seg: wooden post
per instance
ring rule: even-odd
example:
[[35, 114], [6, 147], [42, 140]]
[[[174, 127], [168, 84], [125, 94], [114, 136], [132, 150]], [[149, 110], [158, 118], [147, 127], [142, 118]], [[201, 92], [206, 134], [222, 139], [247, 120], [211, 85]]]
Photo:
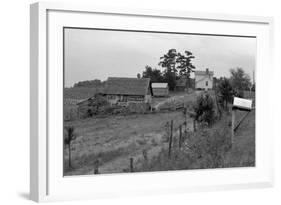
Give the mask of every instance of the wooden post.
[[94, 174], [99, 174], [99, 169], [98, 171], [99, 167], [99, 160], [96, 160], [94, 164]]
[[170, 134], [169, 143], [169, 152], [168, 155], [170, 159], [171, 153], [172, 144], [173, 132], [173, 120], [171, 120]]
[[131, 156], [130, 161], [130, 172], [134, 172], [133, 163], [133, 158]]
[[219, 119], [221, 119], [222, 113], [220, 106], [218, 102], [216, 88], [214, 89], [215, 93], [215, 99], [218, 112], [219, 116]]
[[145, 149], [144, 148], [142, 152], [143, 156], [143, 157], [146, 163], [148, 161], [147, 150]]
[[187, 107], [185, 107], [186, 111], [185, 109], [185, 135], [187, 131]]
[[196, 129], [196, 121], [194, 117], [193, 122], [193, 130], [195, 133]]
[[231, 146], [233, 144], [234, 140], [234, 136], [235, 122], [236, 109], [232, 109], [232, 122], [231, 126], [232, 124], [231, 129]]
[[235, 126], [234, 129], [234, 133], [235, 133], [237, 129], [238, 129], [241, 124], [249, 114], [251, 111], [247, 111], [247, 112], [242, 118]]
[[179, 148], [181, 148], [182, 138], [182, 125], [180, 125], [179, 130]]

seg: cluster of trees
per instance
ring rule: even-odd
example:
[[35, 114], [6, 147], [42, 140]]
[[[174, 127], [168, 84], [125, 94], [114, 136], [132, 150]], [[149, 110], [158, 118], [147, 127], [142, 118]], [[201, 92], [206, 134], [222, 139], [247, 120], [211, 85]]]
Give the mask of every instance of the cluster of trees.
[[142, 77], [148, 77], [150, 78], [152, 82], [167, 82], [169, 86], [170, 90], [174, 90], [176, 85], [176, 80], [183, 76], [187, 79], [186, 82], [186, 88], [190, 87], [190, 75], [193, 71], [194, 72], [195, 67], [191, 62], [193, 58], [195, 58], [193, 54], [189, 51], [185, 51], [183, 54], [179, 52], [176, 51], [176, 49], [169, 49], [168, 52], [161, 57], [160, 58], [159, 66], [160, 66], [165, 69], [162, 71], [158, 69], [153, 69], [149, 66], [145, 66], [145, 70], [142, 74]]
[[222, 107], [227, 108], [228, 107], [228, 103], [232, 103], [234, 95], [235, 96], [240, 97], [244, 97], [244, 91], [255, 91], [255, 84], [251, 82], [251, 80], [249, 76], [243, 69], [238, 67], [234, 69], [230, 69], [230, 78], [222, 77], [224, 78], [216, 79], [214, 90], [215, 89], [219, 98], [220, 103]]
[[103, 87], [105, 84], [105, 82], [98, 79], [94, 79], [95, 80], [78, 81], [80, 82], [75, 83], [73, 87], [85, 87], [90, 88]]

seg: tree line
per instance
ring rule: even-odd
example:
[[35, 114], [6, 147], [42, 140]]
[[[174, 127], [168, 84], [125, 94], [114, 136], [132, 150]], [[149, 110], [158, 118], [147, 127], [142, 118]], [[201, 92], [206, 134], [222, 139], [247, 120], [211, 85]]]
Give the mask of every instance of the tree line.
[[[146, 65], [142, 75], [139, 72], [137, 75], [138, 78], [150, 78], [152, 83], [157, 82], [163, 82], [168, 83], [170, 90], [175, 90], [177, 79], [185, 78], [186, 88], [191, 88], [191, 78], [190, 80], [191, 73], [197, 68], [193, 65], [192, 61], [195, 57], [191, 51], [185, 50], [184, 53], [179, 52], [175, 49], [169, 49], [167, 53], [160, 57], [158, 65], [165, 69], [162, 71], [159, 69]], [[251, 83], [249, 75], [245, 73], [243, 69], [238, 67], [234, 69], [230, 69], [230, 78], [223, 77], [219, 78], [214, 77], [214, 87], [219, 86], [224, 89], [223, 93], [230, 93], [229, 89], [237, 95], [237, 94], [241, 95], [241, 91], [246, 90], [255, 90], [255, 85]], [[105, 81], [102, 81], [98, 79], [82, 81], [75, 83], [73, 87], [90, 87], [88, 88], [97, 87], [102, 87], [105, 85]], [[229, 98], [226, 94], [225, 100]]]
[[[189, 51], [186, 50], [183, 55], [175, 49], [171, 49], [160, 58], [158, 65], [165, 69], [162, 71], [156, 68], [152, 68], [151, 66], [147, 65], [142, 73], [143, 78], [150, 78], [152, 83], [155, 82], [163, 82], [168, 83], [170, 90], [174, 90], [176, 86], [176, 81], [183, 77], [186, 79], [186, 88], [191, 88], [191, 82], [190, 75], [197, 68], [192, 64], [192, 60], [196, 57]], [[248, 74], [246, 74], [243, 68], [238, 67], [230, 69], [230, 78], [223, 77], [219, 78], [214, 77], [214, 84], [215, 86], [219, 84], [224, 89], [231, 89], [237, 96], [237, 94], [241, 95], [241, 91], [246, 90], [255, 90], [255, 86], [254, 83], [251, 83], [251, 80]], [[138, 73], [138, 79], [142, 76]]]
[[98, 79], [96, 79], [92, 80], [80, 81], [74, 84], [73, 87], [85, 87], [92, 88], [101, 87], [105, 86], [105, 81], [102, 81]]

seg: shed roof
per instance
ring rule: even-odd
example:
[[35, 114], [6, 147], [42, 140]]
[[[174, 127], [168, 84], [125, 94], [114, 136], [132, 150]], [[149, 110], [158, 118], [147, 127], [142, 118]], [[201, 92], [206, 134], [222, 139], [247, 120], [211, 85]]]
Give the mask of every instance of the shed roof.
[[168, 83], [152, 83], [152, 88], [168, 88]]
[[106, 85], [104, 90], [104, 94], [112, 94], [131, 95], [146, 95], [148, 91], [149, 88], [152, 94], [152, 91], [150, 83], [150, 78], [139, 78], [141, 79], [135, 78], [113, 77], [109, 77], [106, 82]]

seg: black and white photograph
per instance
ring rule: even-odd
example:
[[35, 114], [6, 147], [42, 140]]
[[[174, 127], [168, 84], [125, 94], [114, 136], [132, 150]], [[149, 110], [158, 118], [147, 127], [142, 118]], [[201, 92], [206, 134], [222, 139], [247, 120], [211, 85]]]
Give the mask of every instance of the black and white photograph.
[[64, 67], [63, 102], [63, 176], [102, 174], [211, 169], [246, 167], [255, 167], [256, 163], [255, 146], [255, 77], [257, 45], [255, 36], [235, 36], [215, 34], [160, 32], [156, 31], [122, 30], [87, 28], [63, 27], [63, 63]]

